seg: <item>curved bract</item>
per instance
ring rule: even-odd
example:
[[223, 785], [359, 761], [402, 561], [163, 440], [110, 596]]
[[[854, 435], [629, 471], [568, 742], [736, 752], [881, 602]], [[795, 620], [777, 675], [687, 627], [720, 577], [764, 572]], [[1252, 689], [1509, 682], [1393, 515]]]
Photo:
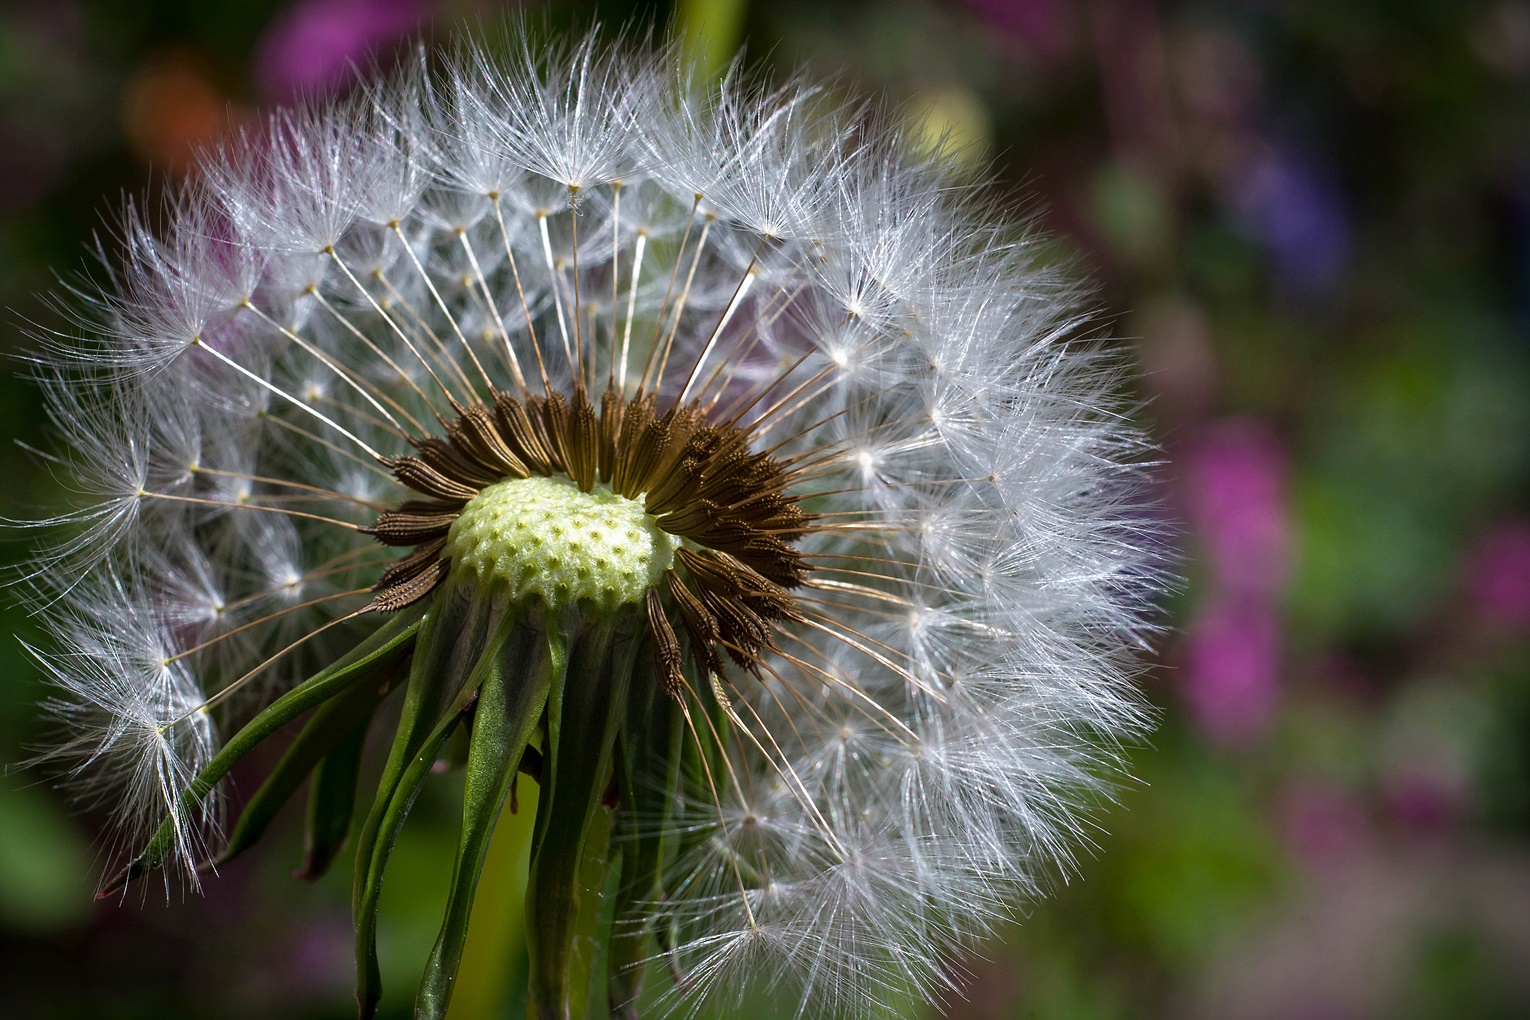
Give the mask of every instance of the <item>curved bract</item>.
[[[1116, 746], [1145, 725], [1127, 680], [1157, 585], [1153, 536], [1136, 494], [1142, 442], [1122, 417], [1116, 360], [1080, 340], [1074, 290], [1035, 259], [1030, 240], [890, 127], [798, 80], [774, 89], [735, 70], [719, 83], [681, 73], [676, 52], [609, 49], [593, 40], [539, 47], [522, 37], [506, 61], [465, 42], [440, 65], [376, 83], [355, 99], [285, 112], [211, 156], [156, 233], [130, 208], [123, 223], [124, 256], [84, 298], [79, 334], [46, 338], [40, 369], [80, 500], [37, 556], [29, 581], [61, 643], [37, 654], [59, 689], [50, 705], [65, 736], [52, 754], [87, 797], [112, 803], [122, 882], [243, 853], [308, 778], [308, 875], [321, 874], [348, 841], [355, 855], [358, 994], [364, 1016], [378, 1008], [377, 905], [393, 843], [454, 734], [466, 731], [464, 806], [445, 919], [415, 999], [418, 1017], [442, 1016], [449, 1002], [486, 846], [517, 781], [540, 784], [526, 902], [533, 1012], [546, 1019], [716, 1005], [823, 1015], [888, 1013], [950, 987], [952, 957], [1067, 863], [1082, 808], [1104, 790]], [[223, 836], [221, 781], [235, 760], [290, 725], [289, 749]], [[379, 772], [363, 752], [368, 735], [396, 717]]]

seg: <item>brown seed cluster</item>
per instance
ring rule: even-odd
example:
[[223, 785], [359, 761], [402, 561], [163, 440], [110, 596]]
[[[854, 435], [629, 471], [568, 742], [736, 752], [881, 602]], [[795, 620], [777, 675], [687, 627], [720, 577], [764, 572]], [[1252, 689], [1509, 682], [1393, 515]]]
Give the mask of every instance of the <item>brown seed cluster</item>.
[[642, 505], [664, 531], [686, 540], [661, 586], [649, 589], [646, 606], [658, 676], [672, 694], [683, 686], [681, 649], [671, 617], [677, 618], [699, 667], [720, 672], [724, 652], [742, 667], [751, 667], [772, 643], [772, 624], [800, 617], [789, 591], [806, 581], [807, 567], [794, 545], [811, 526], [811, 519], [786, 491], [790, 473], [772, 456], [750, 451], [748, 433], [732, 424], [710, 424], [702, 404], [672, 405], [660, 414], [651, 395], [628, 400], [610, 388], [602, 395], [598, 411], [580, 386], [571, 401], [557, 393], [523, 398], [497, 393], [494, 405], [463, 408], [442, 436], [412, 440], [418, 453], [387, 462], [399, 482], [423, 496], [380, 515], [371, 532], [385, 545], [415, 548], [387, 569], [376, 587], [372, 608], [383, 611], [398, 610], [428, 595], [447, 575], [450, 565], [444, 554], [449, 529], [468, 502], [484, 488], [507, 479], [562, 475], [588, 493], [598, 484]]

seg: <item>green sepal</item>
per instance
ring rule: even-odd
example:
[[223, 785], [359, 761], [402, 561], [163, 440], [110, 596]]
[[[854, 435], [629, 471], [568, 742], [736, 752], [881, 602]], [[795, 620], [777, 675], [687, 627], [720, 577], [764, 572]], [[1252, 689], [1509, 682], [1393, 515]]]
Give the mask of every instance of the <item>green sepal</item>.
[[[713, 780], [721, 788], [722, 777], [728, 773], [727, 746], [732, 730], [732, 718], [726, 695], [721, 686], [722, 679], [706, 673], [704, 683], [696, 683], [692, 703], [700, 707], [700, 715], [692, 708], [696, 726], [701, 732], [701, 743], [706, 750]], [[704, 672], [698, 667], [698, 674]]]
[[171, 815], [162, 823], [144, 850], [100, 896], [105, 897], [121, 891], [130, 882], [161, 867], [177, 845], [179, 811], [189, 811], [221, 781], [239, 760], [270, 736], [306, 712], [400, 661], [412, 649], [420, 623], [418, 613], [406, 610], [391, 617], [339, 660], [281, 696], [237, 732], [191, 783]]
[[437, 772], [456, 771], [466, 766], [469, 754], [471, 735], [467, 729], [459, 729], [453, 733], [441, 750], [436, 763]]
[[262, 784], [244, 807], [216, 864], [220, 866], [231, 861], [258, 841], [278, 813], [318, 764], [341, 742], [356, 731], [364, 735], [378, 704], [393, 687], [401, 673], [396, 662], [379, 669], [381, 676], [371, 683], [358, 683], [318, 707]]
[[564, 661], [561, 648], [537, 629], [517, 621], [490, 661], [474, 711], [471, 739], [467, 754], [462, 828], [442, 928], [426, 966], [416, 1000], [415, 1020], [439, 1020], [446, 1015], [461, 960], [477, 885], [496, 823], [516, 776], [528, 742], [542, 719], [550, 687], [561, 681]]
[[384, 872], [400, 829], [441, 748], [477, 698], [478, 689], [505, 634], [499, 625], [507, 610], [502, 600], [481, 597], [475, 587], [449, 585], [436, 594], [417, 641], [402, 713], [371, 810], [357, 839], [353, 906], [356, 946], [358, 1016], [367, 1020], [375, 1015], [381, 995], [381, 978], [377, 955], [377, 915]]
[[358, 1015], [365, 1020], [375, 1016], [381, 995], [381, 977], [377, 954], [377, 917], [383, 876], [397, 836], [418, 793], [434, 764], [436, 754], [458, 724], [462, 722], [473, 700], [474, 692], [464, 692], [463, 704], [445, 718], [417, 747], [417, 756], [407, 764], [387, 801], [378, 817], [368, 857], [364, 862], [358, 853], [357, 870], [363, 877], [363, 889], [355, 919]]
[[421, 623], [401, 714], [371, 810], [356, 840], [357, 869], [353, 882], [353, 910], [358, 916], [366, 878], [365, 865], [370, 860], [379, 825], [402, 775], [423, 741], [447, 715], [476, 659], [459, 654], [476, 635], [461, 630], [488, 612], [486, 601], [472, 598], [469, 590], [447, 584], [428, 602], [430, 610]]
[[542, 779], [526, 899], [531, 1014], [541, 1020], [582, 1020], [607, 1014], [603, 1002], [589, 1001], [596, 994], [605, 999], [605, 981], [593, 982], [591, 974], [603, 952], [596, 933], [604, 898], [611, 807], [601, 807], [612, 787], [616, 733], [626, 706], [626, 691], [640, 642], [635, 617], [601, 618], [573, 641], [565, 680], [550, 691]]
[[329, 752], [315, 767], [311, 776], [305, 831], [304, 861], [293, 877], [306, 881], [315, 881], [325, 874], [343, 847], [352, 826], [360, 767], [371, 720], [370, 714], [340, 738]]
[[[710, 676], [697, 683], [704, 670], [689, 658], [687, 674], [694, 679], [682, 696], [685, 706], [675, 702], [675, 711], [680, 727], [680, 743], [674, 757], [678, 770], [673, 788], [683, 792], [684, 801], [690, 804], [712, 805], [723, 793], [722, 787], [728, 773], [726, 743], [732, 731], [731, 721]], [[679, 825], [670, 824], [666, 818], [661, 854], [660, 881], [665, 866], [676, 858], [690, 858], [707, 841], [717, 835], [710, 825], [694, 824], [694, 819], [685, 820]], [[678, 947], [682, 940], [675, 921], [671, 921], [653, 928], [660, 953], [667, 959], [673, 980], [679, 985], [691, 979], [678, 968]], [[665, 892], [661, 887], [659, 899], [663, 899]]]

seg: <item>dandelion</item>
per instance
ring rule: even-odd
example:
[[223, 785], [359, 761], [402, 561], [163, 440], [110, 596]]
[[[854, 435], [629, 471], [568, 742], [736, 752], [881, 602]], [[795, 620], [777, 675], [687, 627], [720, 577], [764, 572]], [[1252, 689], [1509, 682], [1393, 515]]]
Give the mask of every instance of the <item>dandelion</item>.
[[[110, 894], [150, 874], [197, 876], [245, 851], [306, 780], [309, 801], [306, 874], [318, 875], [351, 843], [361, 1016], [378, 1009], [377, 906], [393, 842], [449, 740], [466, 736], [466, 784], [446, 914], [416, 997], [417, 1017], [445, 1013], [489, 836], [523, 781], [538, 790], [526, 902], [532, 1014], [549, 1018], [774, 1006], [797, 1015], [870, 1015], [954, 988], [957, 956], [1068, 864], [1086, 807], [1106, 790], [1117, 747], [1146, 723], [1128, 682], [1157, 577], [1137, 493], [1143, 442], [1122, 416], [1119, 363], [1079, 334], [1078, 292], [944, 160], [905, 144], [891, 121], [795, 79], [776, 88], [734, 68], [720, 83], [687, 74], [676, 52], [578, 42], [541, 48], [523, 34], [507, 59], [465, 41], [437, 67], [409, 69], [345, 101], [282, 112], [209, 156], [155, 231], [131, 210], [100, 280], [79, 290], [80, 329], [46, 338], [37, 366], [64, 442], [55, 462], [78, 498], [27, 577], [59, 646], [41, 651], [61, 740], [47, 755], [115, 822]], [[229, 818], [222, 783], [236, 760], [289, 725], [297, 731], [263, 785]], [[367, 735], [392, 726], [385, 759], [368, 796]]]

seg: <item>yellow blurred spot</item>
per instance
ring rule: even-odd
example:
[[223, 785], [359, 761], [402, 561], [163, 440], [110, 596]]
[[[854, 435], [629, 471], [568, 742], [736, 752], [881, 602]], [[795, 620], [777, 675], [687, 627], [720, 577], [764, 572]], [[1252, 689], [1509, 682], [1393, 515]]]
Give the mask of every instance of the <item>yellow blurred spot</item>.
[[958, 85], [948, 85], [923, 91], [915, 95], [910, 103], [907, 119], [913, 143], [930, 152], [941, 152], [963, 163], [971, 164], [982, 160], [989, 148], [992, 134], [988, 113], [980, 98], [968, 89]]

